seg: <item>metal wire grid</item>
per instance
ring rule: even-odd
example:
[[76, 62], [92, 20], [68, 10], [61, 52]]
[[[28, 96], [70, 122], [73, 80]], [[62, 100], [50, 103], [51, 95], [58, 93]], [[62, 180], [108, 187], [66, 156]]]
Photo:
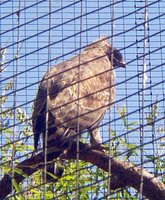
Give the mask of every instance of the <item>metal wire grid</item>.
[[[144, 137], [143, 141], [144, 155], [144, 167], [157, 174], [161, 178], [163, 172], [156, 172], [156, 164], [150, 161], [148, 156], [155, 156], [162, 159], [165, 153], [161, 146], [163, 142], [165, 124], [164, 119], [165, 90], [164, 85], [165, 80], [164, 61], [165, 46], [164, 11], [165, 5], [163, 1], [148, 1], [148, 14], [146, 34], [147, 47], [145, 48], [146, 54], [147, 72], [146, 70], [147, 79], [145, 87], [145, 93], [142, 94], [143, 83], [144, 45], [144, 16], [146, 5], [146, 1], [117, 1], [113, 2], [105, 1], [51, 1], [51, 14], [49, 8], [49, 1], [1, 1], [0, 6], [0, 14], [1, 22], [0, 26], [1, 54], [2, 54], [0, 79], [1, 85], [1, 93], [3, 97], [7, 97], [7, 101], [1, 108], [1, 115], [2, 123], [6, 123], [7, 128], [1, 130], [1, 157], [4, 158], [4, 148], [7, 143], [7, 138], [12, 143], [26, 141], [27, 149], [26, 153], [17, 151], [15, 152], [14, 159], [11, 159], [12, 149], [11, 147], [5, 155], [6, 159], [1, 160], [4, 165], [9, 161], [14, 161], [13, 166], [19, 160], [25, 159], [33, 151], [27, 146], [33, 146], [32, 134], [30, 124], [33, 101], [40, 81], [43, 75], [47, 70], [48, 63], [54, 65], [66, 60], [76, 54], [80, 52], [80, 37], [84, 47], [102, 35], [107, 35], [111, 38], [112, 16], [111, 11], [113, 5], [115, 9], [114, 18], [114, 46], [119, 49], [123, 53], [128, 66], [126, 71], [117, 69], [117, 81], [116, 88], [117, 92], [115, 105], [111, 110], [110, 114], [107, 113], [102, 123], [101, 130], [104, 143], [109, 141], [109, 129], [113, 130], [117, 135], [116, 143], [120, 142], [120, 138], [125, 138], [128, 144], [136, 144], [138, 156], [134, 155], [128, 158], [137, 165], [141, 165], [140, 151], [141, 141], [140, 129], [142, 124], [144, 128]], [[132, 129], [123, 125], [123, 121], [117, 110], [127, 109], [126, 114], [127, 124], [135, 123]], [[153, 110], [157, 106], [155, 122], [152, 126], [147, 124], [147, 120]], [[119, 156], [122, 160], [129, 150], [118, 144]], [[16, 117], [19, 112], [21, 113], [25, 112], [27, 118], [24, 122], [20, 122]], [[4, 91], [5, 87], [10, 81], [14, 82], [11, 90]], [[12, 117], [7, 115], [5, 121], [2, 114], [9, 109], [12, 113]], [[24, 133], [24, 127], [28, 124], [29, 129], [27, 139]], [[7, 129], [13, 130], [14, 136], [5, 133]], [[103, 199], [106, 192], [105, 189], [99, 197]], [[50, 48], [51, 52], [48, 59], [48, 48]], [[51, 16], [51, 29], [49, 26], [50, 14]], [[4, 172], [3, 167], [1, 170], [2, 177]], [[82, 20], [82, 30], [79, 28]], [[90, 198], [94, 197], [91, 191]], [[145, 116], [145, 122], [141, 121]], [[51, 31], [51, 38], [48, 32]], [[81, 11], [83, 5], [83, 15]], [[93, 165], [90, 170], [94, 170]], [[95, 184], [91, 182], [91, 187]], [[42, 192], [41, 197], [45, 197]], [[143, 110], [143, 117], [141, 114]]]

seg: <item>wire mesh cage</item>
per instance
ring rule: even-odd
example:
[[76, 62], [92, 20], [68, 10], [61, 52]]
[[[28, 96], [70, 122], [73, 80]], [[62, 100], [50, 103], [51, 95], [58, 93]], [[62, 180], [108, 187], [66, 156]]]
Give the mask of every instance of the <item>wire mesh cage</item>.
[[[164, 157], [165, 153], [165, 57], [165, 2], [160, 0], [154, 1], [147, 0], [135, 1], [126, 0], [120, 1], [84, 0], [56, 0], [24, 1], [0, 0], [0, 96], [0, 157], [1, 161], [0, 170], [0, 199], [155, 199], [165, 199], [164, 171], [165, 167]], [[124, 57], [126, 68], [115, 67], [115, 62], [123, 61]], [[103, 47], [104, 52], [98, 48], [97, 43], [109, 40]], [[84, 121], [83, 105], [88, 107], [88, 115]], [[37, 149], [34, 148], [34, 141], [39, 143]], [[99, 79], [105, 73], [109, 80], [103, 78]], [[54, 102], [50, 109], [50, 101]], [[94, 139], [95, 146], [90, 142]], [[52, 165], [52, 171], [47, 169]], [[98, 128], [102, 136], [99, 137]], [[89, 89], [86, 85], [89, 80]], [[76, 124], [73, 128], [73, 119]], [[107, 87], [103, 87], [106, 81]], [[104, 110], [101, 114], [98, 110]], [[64, 122], [68, 118], [70, 122]], [[96, 107], [97, 103], [102, 106]], [[104, 71], [108, 65], [108, 70]], [[103, 98], [108, 98], [108, 102]], [[69, 102], [72, 106], [68, 107]]]

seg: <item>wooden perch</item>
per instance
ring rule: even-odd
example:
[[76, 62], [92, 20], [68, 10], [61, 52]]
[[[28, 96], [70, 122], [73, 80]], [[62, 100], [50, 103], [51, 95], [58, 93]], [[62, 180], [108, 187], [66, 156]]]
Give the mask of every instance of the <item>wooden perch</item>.
[[[110, 187], [113, 191], [118, 188], [131, 187], [135, 188], [138, 192], [140, 191], [141, 169], [127, 162], [123, 162], [115, 158], [110, 158], [109, 156], [102, 152], [94, 150], [87, 145], [80, 142], [79, 145], [80, 148], [79, 159], [84, 161], [89, 162], [97, 166], [104, 171], [108, 172], [109, 166], [109, 159], [111, 164], [111, 181]], [[143, 169], [143, 195], [147, 198], [151, 200], [165, 200], [165, 185], [159, 181], [159, 180], [149, 173]], [[42, 153], [33, 156], [20, 163], [15, 167], [22, 170], [22, 175], [15, 172], [14, 174], [14, 178], [18, 184], [26, 178], [23, 174], [31, 175], [39, 169], [43, 168], [43, 162], [44, 158]], [[8, 195], [11, 193], [12, 184], [10, 175], [6, 173], [0, 182], [0, 199], [4, 199]], [[69, 151], [65, 155], [65, 159], [76, 159], [76, 155], [77, 143], [73, 142], [71, 146]], [[53, 158], [55, 159], [59, 156], [57, 149], [53, 149], [55, 150], [47, 157], [50, 157], [48, 161]], [[63, 145], [63, 149], [67, 148], [68, 144], [65, 143], [65, 148]]]

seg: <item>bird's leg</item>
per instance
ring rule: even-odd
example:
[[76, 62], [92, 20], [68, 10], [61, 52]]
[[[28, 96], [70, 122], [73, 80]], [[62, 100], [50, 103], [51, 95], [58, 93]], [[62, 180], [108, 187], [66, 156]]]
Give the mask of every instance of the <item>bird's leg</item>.
[[102, 137], [101, 139], [99, 128], [95, 128], [97, 129], [93, 129], [89, 131], [90, 133], [91, 138], [90, 141], [91, 147], [98, 150], [104, 151], [105, 149], [105, 147], [102, 143]]

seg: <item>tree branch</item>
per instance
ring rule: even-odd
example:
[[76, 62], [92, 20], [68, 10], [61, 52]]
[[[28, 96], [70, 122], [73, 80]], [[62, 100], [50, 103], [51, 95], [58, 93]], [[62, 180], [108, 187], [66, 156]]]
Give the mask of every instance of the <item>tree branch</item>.
[[[102, 152], [94, 150], [87, 145], [80, 142], [80, 148], [79, 159], [84, 161], [89, 162], [97, 166], [104, 171], [108, 172], [109, 168], [109, 159], [111, 162], [111, 182], [110, 186], [112, 190], [119, 188], [123, 188], [127, 186], [135, 188], [139, 193], [140, 189], [141, 173], [141, 169], [127, 162], [123, 162], [115, 158], [110, 158], [109, 156]], [[144, 170], [143, 171], [143, 195], [147, 198], [151, 200], [165, 200], [165, 185], [156, 178], [151, 174]], [[31, 175], [39, 169], [44, 168], [44, 157], [42, 153], [33, 156], [20, 163], [15, 167], [22, 170], [22, 174], [14, 173], [14, 179], [18, 184], [24, 180], [25, 178], [24, 174]], [[70, 150], [64, 155], [65, 159], [76, 159], [76, 148], [77, 150], [76, 142], [73, 142], [71, 146], [69, 143], [65, 143], [65, 146], [59, 148], [63, 148], [61, 149], [54, 148], [54, 152], [51, 153], [48, 157], [48, 161], [53, 158], [56, 159], [59, 155], [59, 150], [67, 149], [69, 145], [70, 145]], [[0, 183], [0, 199], [4, 199], [7, 195], [11, 193], [11, 188], [12, 183], [11, 174], [5, 174]]]

